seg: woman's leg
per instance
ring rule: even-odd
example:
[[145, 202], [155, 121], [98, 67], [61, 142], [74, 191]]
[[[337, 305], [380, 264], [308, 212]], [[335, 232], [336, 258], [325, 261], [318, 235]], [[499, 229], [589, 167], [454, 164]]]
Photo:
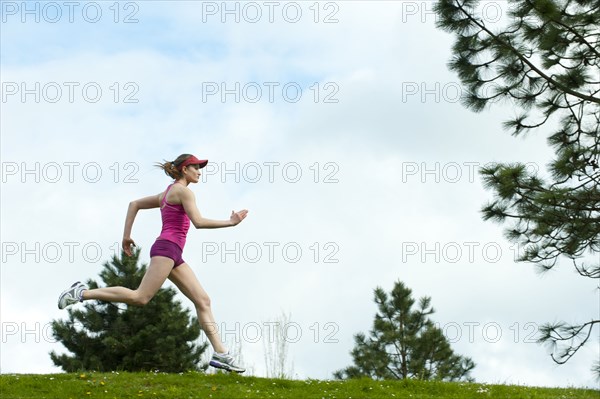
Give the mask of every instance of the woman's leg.
[[161, 256], [153, 256], [151, 260], [150, 264], [139, 286], [135, 291], [124, 287], [109, 287], [87, 290], [83, 292], [83, 300], [93, 299], [111, 302], [123, 302], [131, 305], [142, 306], [148, 303], [161, 287], [169, 275], [173, 267], [174, 263], [173, 259]]
[[197, 279], [191, 268], [187, 263], [183, 263], [172, 270], [168, 278], [178, 287], [180, 291], [194, 303], [201, 328], [205, 333], [215, 352], [220, 353], [227, 352], [221, 340], [211, 309], [210, 304], [210, 298]]

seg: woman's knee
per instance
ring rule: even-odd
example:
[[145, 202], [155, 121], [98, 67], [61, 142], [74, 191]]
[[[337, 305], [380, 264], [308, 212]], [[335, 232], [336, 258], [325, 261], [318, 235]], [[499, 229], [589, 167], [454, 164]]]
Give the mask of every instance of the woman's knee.
[[209, 296], [205, 294], [201, 294], [203, 295], [197, 295], [193, 300], [195, 307], [199, 310], [209, 310], [211, 306], [211, 301]]
[[152, 298], [152, 296], [139, 291], [140, 290], [135, 290], [132, 295], [130, 299], [130, 303], [135, 306], [145, 306]]

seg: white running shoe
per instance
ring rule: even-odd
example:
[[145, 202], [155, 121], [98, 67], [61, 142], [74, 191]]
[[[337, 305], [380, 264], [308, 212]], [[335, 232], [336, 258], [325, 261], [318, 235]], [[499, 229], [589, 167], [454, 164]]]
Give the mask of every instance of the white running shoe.
[[223, 369], [229, 371], [233, 371], [239, 373], [245, 372], [245, 368], [235, 365], [233, 357], [229, 353], [222, 355], [215, 352], [212, 357], [209, 363], [212, 367]]
[[88, 285], [81, 283], [80, 281], [76, 282], [69, 288], [63, 292], [61, 294], [58, 301], [58, 308], [63, 309], [71, 305], [82, 301], [82, 295], [83, 291], [89, 289]]

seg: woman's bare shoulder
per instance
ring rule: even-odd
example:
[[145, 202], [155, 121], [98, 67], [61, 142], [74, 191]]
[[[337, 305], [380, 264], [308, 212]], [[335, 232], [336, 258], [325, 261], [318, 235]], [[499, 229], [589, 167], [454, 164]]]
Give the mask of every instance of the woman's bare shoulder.
[[[195, 197], [194, 196], [193, 192], [187, 187], [181, 184], [173, 184], [171, 188], [167, 194], [167, 202], [174, 204], [181, 204], [183, 198], [191, 196], [191, 197]], [[162, 195], [164, 196], [164, 191]]]

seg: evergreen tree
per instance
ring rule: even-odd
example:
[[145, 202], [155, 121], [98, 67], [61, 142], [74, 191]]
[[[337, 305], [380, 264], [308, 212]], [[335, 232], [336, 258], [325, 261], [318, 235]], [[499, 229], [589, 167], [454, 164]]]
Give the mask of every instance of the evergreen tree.
[[454, 381], [463, 379], [470, 380], [469, 373], [475, 366], [471, 359], [454, 354], [440, 328], [436, 327], [429, 317], [434, 313], [429, 296], [421, 298], [416, 309], [412, 293], [402, 282], [397, 281], [390, 296], [379, 286], [374, 291], [374, 299], [378, 309], [369, 338], [362, 333], [355, 334], [355, 347], [351, 352], [355, 364], [333, 374], [336, 379], [367, 377], [375, 379], [404, 379], [411, 378], [425, 380], [435, 380]]
[[[142, 307], [138, 307], [99, 301], [85, 301], [82, 309], [77, 306], [68, 310], [69, 320], [52, 320], [52, 329], [54, 338], [61, 342], [73, 355], [49, 353], [53, 362], [67, 372], [85, 370], [108, 371], [118, 370], [129, 371], [140, 371], [159, 370], [165, 372], [177, 372], [199, 369], [200, 356], [208, 344], [199, 345], [195, 342], [200, 334], [200, 327], [196, 318], [190, 318], [190, 312], [182, 307], [179, 301], [173, 300], [176, 293], [172, 288], [161, 289], [148, 304]], [[137, 266], [140, 250], [136, 249], [131, 257], [121, 254], [121, 259], [113, 256], [111, 263], [106, 262], [100, 274], [103, 283], [108, 286], [123, 286], [134, 290], [138, 287], [146, 270], [146, 265]], [[98, 284], [90, 279], [87, 283], [91, 288], [98, 288]]]
[[[464, 104], [473, 111], [480, 111], [499, 100], [507, 100], [517, 108], [516, 117], [503, 124], [515, 137], [536, 129], [549, 128], [548, 142], [555, 152], [555, 157], [549, 164], [548, 177], [542, 178], [540, 172], [529, 170], [522, 164], [495, 164], [480, 171], [487, 188], [493, 191], [495, 199], [482, 208], [483, 219], [506, 223], [505, 235], [523, 249], [519, 260], [535, 263], [542, 272], [554, 268], [560, 259], [566, 259], [582, 277], [600, 279], [600, 263], [597, 258], [600, 247], [600, 172], [599, 168], [600, 142], [600, 4], [597, 0], [509, 0], [508, 22], [504, 28], [492, 30], [484, 21], [476, 0], [438, 0], [435, 6], [439, 28], [457, 35], [449, 68], [456, 72], [466, 89]], [[598, 316], [599, 299], [595, 297], [590, 321], [574, 325], [562, 322], [543, 325], [539, 342], [550, 344], [553, 350], [552, 357], [557, 363], [566, 363], [593, 335], [591, 330], [600, 323]], [[594, 368], [600, 378], [600, 361]], [[588, 263], [586, 256], [591, 254], [594, 260]]]

